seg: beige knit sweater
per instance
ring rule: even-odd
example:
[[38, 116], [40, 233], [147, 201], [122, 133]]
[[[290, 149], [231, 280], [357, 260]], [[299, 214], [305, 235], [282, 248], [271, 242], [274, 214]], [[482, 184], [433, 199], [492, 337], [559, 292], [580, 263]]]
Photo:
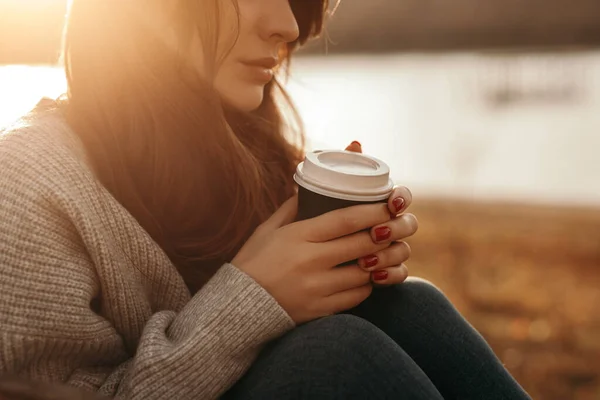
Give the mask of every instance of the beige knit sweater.
[[230, 264], [224, 265], [208, 284], [192, 298], [178, 272], [163, 252], [134, 219], [96, 180], [86, 161], [81, 143], [57, 114], [51, 112], [20, 123], [0, 134], [0, 374], [11, 373], [37, 380], [59, 382], [124, 399], [210, 399], [219, 397], [245, 373], [264, 344], [293, 328], [293, 322], [275, 300], [251, 278]]

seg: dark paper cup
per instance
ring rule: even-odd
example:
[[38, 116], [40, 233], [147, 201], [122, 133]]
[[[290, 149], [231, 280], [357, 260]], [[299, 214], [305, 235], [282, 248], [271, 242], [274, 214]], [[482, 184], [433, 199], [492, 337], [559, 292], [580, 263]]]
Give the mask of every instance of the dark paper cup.
[[307, 154], [305, 159], [297, 168], [294, 179], [299, 186], [299, 204], [297, 220], [303, 220], [315, 217], [334, 210], [360, 204], [378, 203], [387, 201], [393, 189], [393, 183], [390, 177], [389, 167], [382, 161], [368, 155], [346, 151], [332, 150], [334, 151], [316, 151]]

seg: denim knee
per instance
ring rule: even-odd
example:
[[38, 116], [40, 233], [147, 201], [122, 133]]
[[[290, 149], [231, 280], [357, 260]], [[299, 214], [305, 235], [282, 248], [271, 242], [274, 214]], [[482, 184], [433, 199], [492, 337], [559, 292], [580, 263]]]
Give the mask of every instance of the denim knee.
[[440, 395], [424, 373], [395, 341], [373, 324], [361, 318], [351, 315], [341, 314], [313, 321], [298, 327], [270, 345], [263, 351], [248, 373], [231, 391], [226, 399], [261, 399], [265, 398], [306, 399], [320, 398], [329, 399], [385, 399], [394, 398], [419, 399], [440, 399]]
[[446, 320], [457, 317], [457, 311], [445, 295], [435, 286], [426, 280], [415, 278], [410, 278], [402, 284], [389, 287], [375, 289], [371, 297], [358, 307], [350, 312], [367, 320], [389, 334], [391, 330], [395, 331], [408, 324], [412, 326], [416, 324], [423, 325], [437, 324], [436, 321]]
[[396, 345], [390, 338], [369, 322], [351, 315], [335, 315], [310, 322], [298, 327], [265, 348], [247, 375], [236, 387], [236, 393], [248, 391], [258, 393], [283, 390], [287, 387], [305, 388], [297, 390], [307, 390], [315, 385], [332, 388], [349, 386], [354, 382], [360, 382], [367, 375], [390, 370], [385, 349]]
[[[386, 358], [377, 356], [387, 347], [397, 346], [385, 333], [371, 323], [356, 316], [342, 314], [316, 320], [298, 327], [284, 337], [275, 345], [279, 350], [288, 354], [290, 358], [298, 359], [297, 364], [311, 363], [315, 365], [327, 363], [330, 367], [337, 368], [352, 367], [346, 369], [356, 371], [361, 370], [367, 361], [371, 363], [384, 363]], [[381, 365], [375, 368], [386, 368]]]
[[423, 279], [410, 277], [402, 284], [387, 287], [374, 289], [372, 296], [367, 302], [376, 303], [380, 303], [380, 306], [387, 308], [392, 305], [397, 306], [406, 306], [415, 303], [422, 307], [452, 307], [450, 302], [443, 292], [430, 282]]
[[345, 348], [352, 348], [352, 346], [357, 345], [368, 347], [370, 341], [365, 343], [363, 339], [384, 335], [379, 329], [364, 319], [352, 315], [340, 314], [319, 319], [299, 327], [290, 335], [294, 336], [301, 336], [306, 343], [316, 339], [320, 343], [335, 342], [336, 345], [343, 344]]
[[440, 289], [430, 282], [420, 278], [408, 278], [403, 284], [398, 287], [403, 297], [419, 301], [419, 303], [425, 304], [436, 307], [452, 307], [452, 306], [449, 300]]

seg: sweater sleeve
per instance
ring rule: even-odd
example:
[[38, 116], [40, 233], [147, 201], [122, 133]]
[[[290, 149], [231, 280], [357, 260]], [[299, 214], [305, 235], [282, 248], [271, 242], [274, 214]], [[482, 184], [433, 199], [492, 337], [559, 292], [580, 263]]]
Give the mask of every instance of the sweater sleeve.
[[[91, 309], [87, 286], [95, 286], [89, 279], [94, 275], [92, 265], [86, 265], [86, 254], [68, 254], [62, 244], [47, 240], [38, 242], [38, 234], [28, 237], [23, 230], [0, 224], [0, 373], [17, 373], [40, 379], [72, 380], [75, 385], [81, 384], [77, 377], [89, 378], [100, 373], [101, 392], [123, 399], [205, 398], [217, 398], [238, 380], [251, 365], [264, 343], [277, 337], [293, 327], [293, 323], [285, 312], [267, 292], [247, 275], [229, 264], [224, 265], [216, 274], [179, 312], [163, 311], [153, 314], [146, 323], [137, 347], [131, 356], [104, 353], [103, 337], [117, 337], [112, 326]], [[107, 369], [107, 362], [118, 358], [124, 361]], [[98, 337], [98, 343], [94, 343], [94, 332]], [[77, 264], [66, 260], [79, 259]]]
[[[94, 301], [104, 295], [103, 290], [109, 286], [117, 289], [125, 285], [119, 278], [103, 271], [103, 283], [99, 281], [99, 268], [73, 225], [76, 221], [64, 218], [47, 200], [47, 192], [34, 186], [44, 172], [42, 168], [33, 172], [13, 162], [7, 152], [0, 151], [0, 374], [14, 374], [34, 380], [65, 383], [122, 399], [217, 399], [242, 376], [254, 361], [264, 344], [293, 328], [294, 323], [273, 297], [250, 277], [232, 265], [226, 263], [205, 286], [188, 301], [172, 309], [163, 307], [143, 318], [139, 317], [144, 308], [130, 308], [128, 316], [119, 316], [132, 325], [130, 331], [139, 332], [133, 341], [125, 336], [106, 315], [113, 311], [111, 302], [104, 302], [100, 310]], [[130, 290], [113, 290], [121, 304], [133, 304]], [[126, 270], [136, 266], [123, 263], [117, 267]], [[171, 286], [168, 281], [161, 286], [168, 291]], [[107, 254], [98, 254], [99, 259], [111, 257]]]
[[[231, 265], [224, 265], [217, 273], [179, 312], [163, 311], [153, 314], [147, 321], [137, 347], [128, 354], [114, 354], [113, 346], [105, 344], [104, 337], [118, 337], [110, 323], [93, 312], [85, 289], [90, 273], [82, 255], [80, 264], [69, 264], [48, 256], [50, 247], [56, 255], [56, 242], [39, 243], [38, 251], [16, 254], [6, 245], [22, 246], [27, 239], [3, 224], [0, 228], [0, 373], [14, 373], [36, 379], [65, 381], [76, 386], [84, 386], [85, 381], [97, 379], [98, 390], [103, 394], [115, 395], [120, 399], [217, 399], [244, 374], [258, 354], [263, 344], [279, 336], [293, 327], [293, 323], [276, 301], [248, 276]], [[119, 365], [110, 365], [113, 360], [120, 360]], [[17, 236], [18, 240], [8, 238], [11, 233]], [[39, 258], [47, 258], [47, 262], [40, 262]], [[97, 343], [92, 336], [98, 334]]]
[[118, 398], [162, 399], [167, 398], [198, 398], [209, 399], [218, 397], [238, 380], [246, 371], [264, 343], [275, 338], [293, 327], [292, 321], [269, 294], [249, 277], [231, 265], [224, 265], [208, 284], [196, 294], [181, 313], [167, 312], [155, 314], [148, 322], [135, 356], [128, 366], [119, 389]]

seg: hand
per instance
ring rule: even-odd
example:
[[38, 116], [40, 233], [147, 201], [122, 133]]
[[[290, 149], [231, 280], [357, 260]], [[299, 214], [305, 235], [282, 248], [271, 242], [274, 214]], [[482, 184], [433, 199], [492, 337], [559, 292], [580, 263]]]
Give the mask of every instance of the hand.
[[335, 267], [340, 264], [370, 254], [376, 254], [390, 245], [388, 239], [376, 244], [372, 238], [369, 228], [391, 222], [391, 217], [387, 204], [360, 205], [333, 211], [312, 219], [292, 223], [297, 213], [297, 196], [289, 200], [270, 218], [258, 227], [233, 260], [232, 264], [250, 276], [271, 294], [296, 323], [301, 323], [347, 310], [356, 306], [366, 299], [372, 291], [371, 274], [356, 265]]
[[[389, 285], [403, 283], [408, 276], [408, 269], [404, 263], [408, 260], [411, 254], [411, 247], [403, 240], [415, 234], [418, 228], [418, 222], [414, 214], [401, 214], [412, 204], [412, 193], [405, 187], [396, 187], [388, 201], [389, 212], [396, 217], [388, 223], [374, 227], [371, 231], [374, 241], [379, 243], [389, 242], [390, 246], [378, 252], [357, 259], [359, 266], [365, 270], [371, 272], [373, 283], [380, 285]], [[355, 140], [345, 150], [362, 153], [362, 145]], [[389, 233], [389, 238], [382, 242], [377, 241], [377, 234], [385, 236]]]

